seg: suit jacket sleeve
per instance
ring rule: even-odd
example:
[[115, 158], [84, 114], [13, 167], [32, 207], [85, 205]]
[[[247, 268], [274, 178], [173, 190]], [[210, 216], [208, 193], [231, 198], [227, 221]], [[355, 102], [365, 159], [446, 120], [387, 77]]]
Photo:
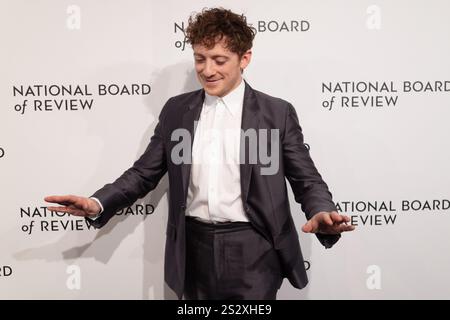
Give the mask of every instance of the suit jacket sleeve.
[[[308, 150], [305, 146], [302, 132], [295, 109], [291, 104], [288, 104], [288, 110], [286, 115], [286, 119], [284, 135], [282, 139], [283, 147], [283, 156], [285, 175], [291, 186], [295, 197], [296, 202], [300, 203], [302, 208], [308, 220], [321, 211], [337, 211], [330, 192], [327, 185], [322, 178], [315, 166], [311, 158]], [[341, 235], [327, 235], [318, 233], [316, 235], [319, 241], [327, 248], [332, 247], [339, 239]]]
[[95, 220], [87, 219], [94, 227], [99, 228], [106, 224], [115, 214], [118, 211], [132, 204], [138, 199], [144, 196], [156, 187], [160, 180], [167, 171], [166, 155], [165, 154], [164, 136], [165, 132], [164, 127], [165, 119], [170, 99], [165, 105], [160, 113], [159, 120], [149, 144], [140, 158], [127, 170], [117, 179], [113, 183], [107, 184], [102, 188], [95, 192], [92, 196], [98, 199], [102, 204], [104, 209], [99, 218]]

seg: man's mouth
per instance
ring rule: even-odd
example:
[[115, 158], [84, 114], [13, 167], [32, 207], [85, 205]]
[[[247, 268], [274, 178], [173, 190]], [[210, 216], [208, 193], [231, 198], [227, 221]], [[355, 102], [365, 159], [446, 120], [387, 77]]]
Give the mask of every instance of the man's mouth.
[[205, 79], [205, 81], [209, 83], [213, 83], [218, 81], [222, 79]]

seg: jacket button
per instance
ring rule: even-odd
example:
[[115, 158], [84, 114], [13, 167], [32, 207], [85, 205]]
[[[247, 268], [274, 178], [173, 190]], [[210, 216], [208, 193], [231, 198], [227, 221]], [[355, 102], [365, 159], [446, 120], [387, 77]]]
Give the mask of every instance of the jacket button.
[[249, 212], [250, 211], [249, 206], [245, 206], [245, 212]]

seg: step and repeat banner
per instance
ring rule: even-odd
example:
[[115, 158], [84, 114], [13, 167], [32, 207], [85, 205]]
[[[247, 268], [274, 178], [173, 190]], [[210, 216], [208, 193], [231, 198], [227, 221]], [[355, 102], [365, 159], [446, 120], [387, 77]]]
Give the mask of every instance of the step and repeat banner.
[[290, 191], [291, 207], [298, 230], [310, 282], [304, 290], [296, 290], [285, 280], [278, 295], [278, 299], [450, 299], [450, 151], [448, 147], [450, 110], [450, 1], [373, 1], [357, 0], [335, 1], [176, 1], [124, 0], [112, 1], [0, 0], [0, 70], [0, 177], [1, 199], [0, 250], [0, 299], [176, 299], [175, 295], [163, 281], [163, 262], [168, 203], [168, 180], [165, 176], [154, 191], [120, 212], [102, 229], [96, 230], [82, 219], [49, 211], [43, 198], [52, 194], [71, 194], [87, 196], [118, 177], [146, 148], [163, 104], [172, 96], [200, 88], [194, 72], [192, 49], [183, 39], [189, 15], [206, 7], [222, 6], [244, 14], [257, 31], [253, 49], [253, 59], [243, 76], [253, 88], [291, 102], [296, 108], [308, 147], [319, 170], [329, 186], [340, 212], [350, 216], [357, 230], [347, 234], [331, 249], [324, 249], [314, 236], [301, 232], [305, 217]]

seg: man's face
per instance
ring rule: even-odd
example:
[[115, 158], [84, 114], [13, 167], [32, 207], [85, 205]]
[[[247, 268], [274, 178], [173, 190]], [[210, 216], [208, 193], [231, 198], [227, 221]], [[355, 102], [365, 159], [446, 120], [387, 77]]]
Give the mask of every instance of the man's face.
[[242, 78], [241, 75], [241, 70], [245, 69], [249, 63], [251, 58], [251, 50], [249, 50], [241, 57], [236, 53], [229, 51], [225, 46], [225, 41], [223, 38], [221, 41], [217, 42], [212, 49], [208, 49], [202, 45], [198, 44], [193, 46], [196, 73], [199, 80], [206, 93], [210, 95], [222, 97], [226, 95], [231, 91], [238, 86]]

